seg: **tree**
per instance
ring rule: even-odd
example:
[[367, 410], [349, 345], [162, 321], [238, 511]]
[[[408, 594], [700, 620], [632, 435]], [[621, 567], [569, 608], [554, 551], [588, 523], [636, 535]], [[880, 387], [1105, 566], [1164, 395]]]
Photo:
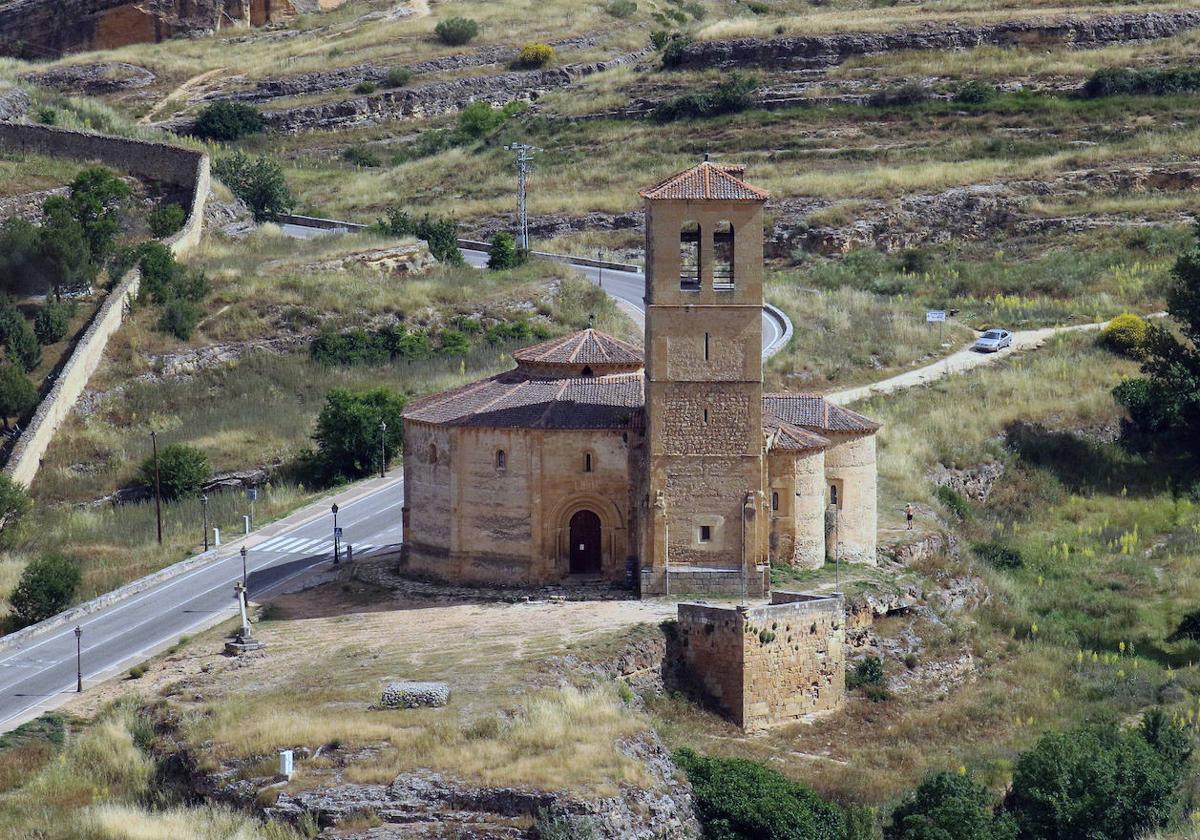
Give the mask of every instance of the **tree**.
[[198, 115], [192, 130], [193, 135], [205, 139], [223, 142], [232, 142], [265, 129], [266, 125], [264, 119], [257, 109], [243, 103], [221, 101], [205, 106]]
[[1144, 714], [1139, 729], [1140, 734], [1162, 759], [1180, 775], [1188, 765], [1194, 750], [1194, 742], [1190, 727], [1185, 730], [1175, 725], [1161, 708], [1155, 707]]
[[426, 241], [431, 253], [439, 262], [457, 265], [465, 262], [458, 246], [458, 228], [456, 220], [451, 217], [443, 218], [435, 218], [426, 213], [419, 219], [397, 208], [392, 208], [387, 211], [387, 217], [378, 220], [375, 227], [382, 235], [397, 236], [414, 236]]
[[[90, 167], [81, 171], [71, 183], [69, 196], [65, 201], [70, 214], [82, 227], [88, 246], [92, 263], [97, 267], [103, 264], [111, 254], [117, 236], [121, 228], [121, 216], [124, 205], [130, 195], [129, 185], [105, 167]], [[62, 199], [53, 197], [47, 200], [46, 205]]]
[[159, 207], [149, 213], [147, 221], [153, 235], [159, 239], [167, 237], [182, 229], [188, 215], [180, 204], [171, 203]]
[[295, 199], [287, 184], [282, 168], [279, 163], [262, 155], [252, 162], [244, 153], [239, 151], [218, 161], [213, 173], [250, 208], [257, 222], [276, 221], [280, 216], [289, 214], [295, 206]]
[[474, 19], [457, 16], [439, 22], [436, 26], [434, 31], [439, 40], [448, 45], [463, 45], [475, 38], [479, 31], [479, 25]]
[[403, 441], [403, 426], [402, 415], [407, 398], [383, 386], [363, 391], [335, 388], [328, 392], [325, 405], [318, 416], [314, 437], [322, 464], [328, 477], [355, 478], [370, 474], [379, 468], [380, 440], [380, 421], [387, 423], [385, 444], [388, 454], [398, 453]]
[[29, 323], [15, 307], [5, 306], [0, 309], [0, 342], [7, 348], [9, 360], [26, 372], [31, 371], [39, 365], [42, 358], [41, 347]]
[[675, 753], [675, 760], [685, 771], [692, 786], [699, 816], [705, 828], [705, 837], [709, 840], [843, 840], [847, 835], [846, 815], [837, 805], [827, 802], [807, 787], [791, 780], [774, 770], [748, 760], [700, 756], [687, 748]]
[[522, 262], [514, 237], [506, 231], [502, 231], [495, 234], [493, 238], [489, 249], [488, 268], [494, 270], [504, 270], [516, 267]]
[[53, 197], [44, 202], [43, 213], [44, 219], [39, 232], [39, 249], [36, 270], [44, 288], [52, 290], [55, 297], [60, 300], [63, 292], [85, 291], [96, 278], [99, 266], [95, 263], [86, 232], [82, 224], [75, 218], [67, 201], [61, 197]]
[[7, 476], [0, 474], [0, 532], [11, 529], [31, 509], [32, 503], [25, 488]]
[[998, 803], [985, 786], [976, 783], [969, 775], [943, 772], [928, 775], [917, 788], [896, 808], [884, 833], [886, 840], [1015, 840], [1017, 827], [1009, 816], [997, 813]]
[[9, 599], [12, 610], [12, 618], [17, 627], [24, 627], [52, 617], [70, 605], [81, 577], [77, 564], [62, 555], [50, 554], [30, 562], [23, 571], [16, 588]]
[[1018, 758], [1006, 807], [1016, 820], [1022, 840], [1132, 840], [1163, 826], [1173, 813], [1178, 775], [1139, 732], [1124, 732], [1111, 727], [1082, 729], [1044, 735], [1033, 748]]
[[[168, 445], [159, 452], [159, 484], [163, 498], [169, 500], [198, 495], [211, 474], [210, 464], [204, 451], [194, 446], [177, 443]], [[152, 487], [155, 483], [155, 466], [153, 457], [149, 457], [141, 466], [139, 476], [142, 483]]]
[[20, 416], [38, 402], [38, 391], [22, 370], [10, 363], [0, 364], [0, 415], [3, 419], [4, 428], [9, 428], [9, 418]]
[[44, 293], [49, 287], [42, 264], [41, 232], [38, 227], [21, 218], [13, 217], [0, 226], [0, 293], [19, 297]]
[[1129, 412], [1129, 421], [1124, 430], [1127, 442], [1138, 447], [1169, 452], [1177, 450], [1193, 458], [1200, 458], [1200, 310], [1200, 223], [1196, 223], [1197, 242], [1177, 259], [1167, 293], [1167, 310], [1178, 328], [1181, 339], [1164, 326], [1153, 325], [1148, 328], [1143, 350], [1145, 357], [1142, 367], [1143, 377], [1126, 380], [1114, 389], [1114, 396]]
[[33, 330], [38, 342], [44, 345], [53, 344], [63, 339], [69, 331], [73, 308], [70, 304], [54, 301], [49, 301], [38, 310], [34, 320]]

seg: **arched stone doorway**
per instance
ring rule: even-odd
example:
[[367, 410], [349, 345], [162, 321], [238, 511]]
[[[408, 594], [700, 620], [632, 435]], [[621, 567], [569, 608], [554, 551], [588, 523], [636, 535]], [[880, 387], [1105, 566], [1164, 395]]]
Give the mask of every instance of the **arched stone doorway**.
[[581, 509], [572, 516], [569, 522], [570, 555], [569, 566], [569, 574], [597, 574], [601, 573], [602, 555], [602, 529], [600, 517], [593, 511], [586, 509]]

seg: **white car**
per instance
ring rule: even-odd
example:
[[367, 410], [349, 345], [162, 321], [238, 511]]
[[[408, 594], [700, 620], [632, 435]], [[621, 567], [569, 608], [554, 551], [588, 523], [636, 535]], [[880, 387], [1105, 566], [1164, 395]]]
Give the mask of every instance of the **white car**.
[[996, 352], [1006, 347], [1011, 347], [1012, 341], [1012, 334], [1006, 330], [998, 329], [990, 329], [977, 339], [973, 347], [974, 350], [980, 352]]

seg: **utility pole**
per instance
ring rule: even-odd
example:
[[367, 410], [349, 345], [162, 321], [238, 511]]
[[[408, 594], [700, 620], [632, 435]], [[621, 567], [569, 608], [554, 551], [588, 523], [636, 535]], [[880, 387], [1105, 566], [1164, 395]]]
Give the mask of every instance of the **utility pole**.
[[161, 546], [163, 541], [162, 526], [161, 501], [161, 487], [159, 462], [156, 438], [156, 431], [151, 431], [152, 447], [153, 452], [154, 470], [156, 513], [157, 535], [157, 542]]
[[82, 679], [81, 656], [81, 641], [82, 631], [81, 626], [76, 626], [73, 631], [77, 641], [77, 693], [82, 693]]
[[597, 259], [598, 267], [598, 287], [603, 290], [603, 249], [598, 249], [597, 253], [598, 255]]
[[242, 587], [244, 592], [247, 588], [248, 581], [247, 566], [247, 558], [248, 552], [247, 548], [244, 544], [240, 550], [243, 570]]
[[387, 427], [386, 422], [381, 420], [379, 425], [380, 439], [380, 450], [381, 454], [380, 467], [380, 479], [386, 478], [386, 433]]
[[209, 550], [208, 499], [207, 494], [202, 494], [200, 500], [202, 509], [203, 523], [203, 544], [205, 553]]
[[503, 147], [507, 150], [516, 152], [516, 159], [518, 179], [518, 220], [519, 226], [518, 247], [525, 251], [529, 251], [529, 240], [527, 206], [527, 180], [533, 155], [544, 150], [531, 145], [522, 143], [513, 143]]

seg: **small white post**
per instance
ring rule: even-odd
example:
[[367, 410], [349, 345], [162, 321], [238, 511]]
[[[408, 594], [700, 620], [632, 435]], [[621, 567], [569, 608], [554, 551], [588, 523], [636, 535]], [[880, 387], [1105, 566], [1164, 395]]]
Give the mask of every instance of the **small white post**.
[[250, 519], [249, 515], [243, 515], [244, 522], [245, 534], [249, 535], [251, 530], [251, 526]]
[[221, 540], [220, 529], [214, 526], [213, 531], [214, 536], [213, 543], [214, 547], [219, 547], [221, 544]]
[[289, 749], [281, 749], [279, 752], [279, 771], [278, 775], [289, 780], [293, 777], [293, 751]]
[[346, 547], [346, 562], [350, 563], [353, 562], [353, 547], [349, 543]]

